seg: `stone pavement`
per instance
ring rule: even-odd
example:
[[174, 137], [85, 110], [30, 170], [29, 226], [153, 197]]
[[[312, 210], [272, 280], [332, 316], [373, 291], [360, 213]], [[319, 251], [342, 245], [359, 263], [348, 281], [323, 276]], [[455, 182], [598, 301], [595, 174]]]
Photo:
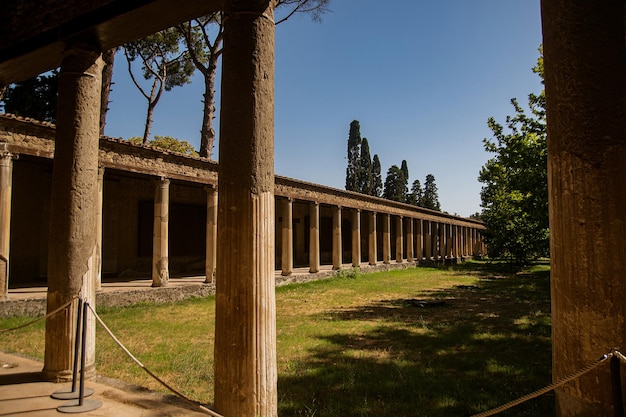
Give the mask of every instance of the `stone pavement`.
[[[56, 409], [69, 401], [52, 399], [50, 395], [58, 390], [69, 389], [71, 383], [57, 383], [45, 382], [41, 377], [43, 363], [14, 355], [10, 355], [0, 352], [0, 416], [4, 417], [13, 416], [46, 417], [64, 415]], [[140, 388], [125, 386], [110, 380], [98, 380], [98, 382], [86, 381], [85, 386], [91, 388], [96, 392], [91, 396], [84, 399], [86, 405], [88, 401], [98, 401], [102, 403], [101, 407], [91, 411], [76, 413], [81, 416], [114, 417], [204, 417], [211, 415], [198, 409], [193, 411], [192, 406], [172, 396], [148, 391]]]

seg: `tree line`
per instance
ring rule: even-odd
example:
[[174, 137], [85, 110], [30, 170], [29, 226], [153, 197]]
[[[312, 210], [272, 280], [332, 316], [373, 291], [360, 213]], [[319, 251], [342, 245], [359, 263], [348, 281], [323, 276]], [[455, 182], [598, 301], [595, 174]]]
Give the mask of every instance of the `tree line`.
[[376, 154], [371, 158], [369, 143], [366, 137], [361, 137], [359, 120], [353, 120], [350, 124], [347, 146], [347, 162], [345, 188], [346, 190], [388, 199], [434, 210], [441, 211], [436, 183], [434, 175], [430, 174], [426, 176], [423, 189], [419, 180], [414, 180], [409, 191], [409, 171], [407, 161], [403, 160], [400, 167], [393, 165], [388, 169], [384, 185], [382, 179], [380, 158]]
[[[200, 130], [200, 156], [212, 159], [215, 137], [213, 122], [215, 115], [215, 87], [217, 70], [222, 51], [223, 31], [223, 11], [218, 11], [207, 15], [196, 18], [113, 49], [103, 52], [104, 65], [101, 106], [100, 134], [104, 135], [115, 58], [119, 48], [126, 61], [126, 66], [132, 81], [146, 101], [146, 115], [141, 143], [161, 147], [173, 144], [172, 140], [163, 140], [156, 137], [150, 140], [154, 111], [164, 92], [190, 83], [195, 70], [200, 72], [204, 81], [203, 108], [203, 117]], [[55, 70], [26, 81], [6, 86], [0, 86], [0, 96], [5, 112], [44, 121], [55, 122], [58, 72]], [[275, 7], [277, 25], [286, 21], [296, 14], [307, 14], [315, 21], [321, 21], [322, 15], [328, 11], [329, 0], [276, 0]]]

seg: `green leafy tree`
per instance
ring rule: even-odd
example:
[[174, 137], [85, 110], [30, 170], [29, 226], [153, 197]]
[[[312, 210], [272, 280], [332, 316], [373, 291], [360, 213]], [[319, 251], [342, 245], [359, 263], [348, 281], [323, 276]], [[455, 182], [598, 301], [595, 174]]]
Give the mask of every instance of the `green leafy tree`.
[[402, 170], [396, 165], [394, 165], [389, 168], [385, 182], [384, 187], [383, 197], [390, 200], [402, 202], [406, 201], [408, 191], [406, 186], [406, 182]]
[[[200, 153], [202, 157], [212, 158], [215, 139], [215, 131], [213, 127], [213, 123], [215, 116], [215, 87], [217, 71], [223, 48], [223, 37], [224, 31], [222, 11], [217, 11], [208, 15], [196, 18], [178, 25], [177, 29], [182, 36], [192, 62], [202, 75], [204, 80], [203, 109], [203, 116], [200, 143]], [[315, 21], [321, 21], [321, 16], [327, 11], [327, 7], [330, 0], [278, 0], [275, 6], [277, 19], [276, 24], [284, 22], [296, 14], [308, 14]]]
[[353, 120], [350, 124], [349, 134], [347, 146], [347, 158], [346, 181], [345, 189], [349, 191], [360, 191], [359, 186], [360, 164], [360, 146], [362, 141], [360, 131], [360, 125], [358, 120]]
[[[154, 110], [164, 91], [169, 91], [175, 87], [190, 83], [195, 68], [189, 57], [188, 51], [180, 50], [181, 36], [175, 28], [170, 28], [124, 45], [123, 50], [128, 63], [128, 70], [132, 80], [135, 85], [146, 99], [148, 104], [143, 139], [143, 144], [147, 144], [149, 140]], [[145, 88], [138, 80], [133, 71], [133, 63], [137, 58], [140, 62], [142, 75], [145, 80], [151, 81], [151, 85]]]
[[[545, 103], [544, 90], [539, 94], [529, 94], [528, 99], [529, 114], [520, 106], [516, 99], [511, 100], [515, 114], [506, 118], [505, 127], [491, 118], [487, 121], [494, 138], [483, 140], [485, 150], [495, 155], [482, 167], [478, 179], [483, 185], [481, 192], [482, 210], [481, 216], [487, 228], [484, 234], [488, 242], [490, 254], [496, 256], [511, 256], [519, 263], [524, 263], [529, 257], [549, 255], [548, 193], [547, 182], [547, 143]], [[543, 79], [543, 60], [541, 56], [533, 70]]]
[[412, 184], [411, 191], [411, 193], [409, 194], [407, 202], [412, 205], [421, 206], [422, 204], [423, 194], [423, 190], [421, 186], [421, 184], [419, 180], [415, 180]]
[[371, 195], [376, 197], [380, 197], [382, 193], [383, 189], [381, 166], [380, 159], [376, 153], [373, 158], [372, 165], [372, 188]]
[[422, 207], [438, 211], [441, 211], [438, 194], [438, 189], [436, 184], [434, 175], [428, 174], [425, 180], [423, 192], [423, 196], [421, 202]]
[[54, 71], [17, 83], [9, 85], [6, 89], [2, 98], [5, 112], [24, 117], [29, 117], [41, 121], [56, 123], [56, 106], [58, 90], [58, 73], [55, 69]]
[[[195, 156], [199, 156], [199, 155], [194, 148], [188, 141], [174, 138], [170, 136], [163, 136], [155, 135], [153, 140], [148, 141], [148, 145], [158, 148], [183, 154]], [[143, 145], [143, 137], [132, 137], [127, 140], [136, 145]]]
[[360, 152], [360, 161], [359, 184], [359, 192], [368, 195], [372, 194], [373, 183], [372, 162], [370, 154], [370, 150], [367, 138], [363, 138], [362, 140]]

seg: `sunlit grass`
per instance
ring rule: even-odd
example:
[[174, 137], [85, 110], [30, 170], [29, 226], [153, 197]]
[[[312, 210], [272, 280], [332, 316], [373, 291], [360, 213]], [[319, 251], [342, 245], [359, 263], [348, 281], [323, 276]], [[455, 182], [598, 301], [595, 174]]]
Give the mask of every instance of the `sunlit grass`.
[[[497, 406], [550, 383], [550, 344], [549, 269], [544, 265], [513, 272], [505, 265], [471, 262], [452, 268], [417, 268], [359, 275], [352, 271], [337, 278], [277, 288], [277, 348], [279, 384], [279, 412], [280, 416], [458, 416], [469, 415]], [[215, 297], [199, 299], [163, 305], [144, 304], [125, 308], [99, 310], [99, 314], [115, 334], [148, 368], [189, 397], [205, 403], [213, 402], [213, 358]], [[97, 369], [100, 374], [152, 389], [162, 389], [146, 373], [132, 363], [103, 331], [97, 330]], [[43, 359], [44, 322], [21, 331], [0, 335], [0, 350]], [[552, 397], [537, 399], [505, 415], [553, 415]], [[0, 328], [8, 328], [27, 320], [18, 318], [0, 321]]]

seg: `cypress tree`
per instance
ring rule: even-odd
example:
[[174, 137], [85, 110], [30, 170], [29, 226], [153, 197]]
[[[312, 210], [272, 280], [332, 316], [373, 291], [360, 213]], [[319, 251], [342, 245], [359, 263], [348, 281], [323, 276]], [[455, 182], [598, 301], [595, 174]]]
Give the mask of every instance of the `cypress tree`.
[[358, 120], [353, 120], [350, 125], [347, 149], [347, 158], [346, 181], [345, 189], [349, 191], [359, 191], [360, 156], [360, 147], [361, 143], [360, 126]]
[[370, 150], [367, 138], [363, 138], [361, 144], [360, 160], [359, 191], [364, 194], [371, 195], [373, 187], [373, 182], [372, 163], [370, 155]]
[[426, 177], [424, 188], [422, 204], [423, 207], [434, 210], [441, 211], [440, 204], [438, 198], [438, 192], [437, 187], [435, 183], [435, 176], [429, 173]]
[[380, 197], [383, 189], [381, 170], [381, 164], [379, 158], [376, 153], [373, 158], [372, 167], [372, 188], [371, 195], [378, 197]]

